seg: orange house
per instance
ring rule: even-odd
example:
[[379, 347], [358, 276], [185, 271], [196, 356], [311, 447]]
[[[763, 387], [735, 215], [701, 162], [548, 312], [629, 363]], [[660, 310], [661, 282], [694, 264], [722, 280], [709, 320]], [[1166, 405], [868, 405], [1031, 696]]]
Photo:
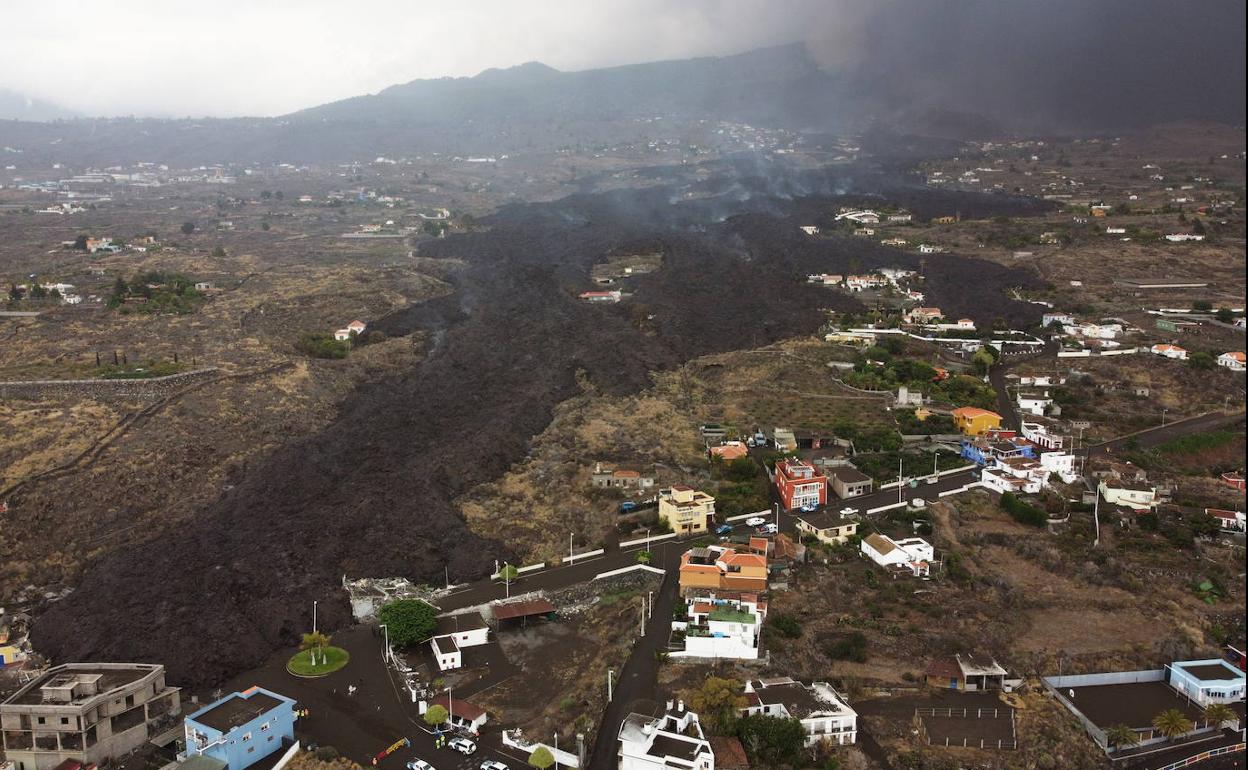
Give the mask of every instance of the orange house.
[[760, 592], [767, 590], [767, 539], [752, 537], [749, 550], [741, 550], [715, 545], [693, 548], [683, 554], [679, 571], [679, 580], [682, 594], [701, 589]]

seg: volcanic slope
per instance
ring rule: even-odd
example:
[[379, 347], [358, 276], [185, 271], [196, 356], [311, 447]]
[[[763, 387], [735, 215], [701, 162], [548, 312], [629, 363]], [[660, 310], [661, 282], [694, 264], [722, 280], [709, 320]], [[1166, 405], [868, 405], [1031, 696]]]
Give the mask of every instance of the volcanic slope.
[[[454, 581], [483, 577], [507, 548], [468, 530], [450, 501], [473, 485], [496, 477], [526, 453], [529, 439], [547, 426], [555, 405], [579, 392], [585, 381], [608, 393], [634, 393], [649, 384], [649, 371], [671, 367], [689, 357], [746, 347], [816, 330], [827, 309], [857, 309], [855, 299], [794, 280], [815, 256], [790, 257], [758, 246], [794, 226], [782, 217], [723, 218], [720, 201], [672, 205], [668, 192], [645, 191], [626, 196], [579, 196], [574, 200], [506, 209], [485, 223], [490, 229], [439, 240], [422, 249], [422, 257], [462, 259], [466, 265], [452, 277], [455, 293], [399, 311], [374, 325], [392, 337], [421, 327], [433, 333], [429, 356], [409, 371], [358, 389], [327, 430], [279, 450], [184, 529], [106, 557], [88, 569], [79, 588], [36, 620], [34, 644], [57, 660], [148, 660], [165, 662], [174, 680], [189, 685], [211, 684], [256, 665], [279, 646], [293, 644], [310, 623], [310, 599], [321, 600], [321, 625], [330, 630], [350, 622], [341, 577], [401, 575], [440, 584], [445, 566]], [[588, 287], [589, 267], [604, 255], [657, 246], [664, 251], [664, 268], [638, 287], [636, 302], [647, 307], [654, 323], [637, 324], [631, 303], [605, 307], [579, 302], [575, 293]], [[858, 245], [847, 241], [827, 241], [822, 256], [832, 264], [847, 264]], [[1000, 269], [993, 279], [1001, 286], [1024, 282], [1026, 277]], [[786, 206], [761, 198], [737, 209]]]

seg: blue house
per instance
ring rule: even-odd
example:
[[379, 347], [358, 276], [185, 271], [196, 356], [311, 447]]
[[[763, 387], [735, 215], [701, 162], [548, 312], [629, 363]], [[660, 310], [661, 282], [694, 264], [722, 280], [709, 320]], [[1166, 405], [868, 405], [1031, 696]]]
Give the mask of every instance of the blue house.
[[1009, 439], [995, 438], [981, 436], [973, 438], [963, 438], [960, 443], [961, 448], [960, 453], [962, 457], [980, 465], [992, 465], [998, 460], [1005, 460], [1015, 458], [1036, 459], [1035, 446], [1030, 442], [1021, 440], [1017, 441]]
[[295, 701], [259, 687], [252, 687], [244, 691], [231, 694], [187, 716], [184, 723], [187, 761], [198, 756], [224, 763], [222, 770], [243, 770], [260, 760], [291, 745], [294, 741]]

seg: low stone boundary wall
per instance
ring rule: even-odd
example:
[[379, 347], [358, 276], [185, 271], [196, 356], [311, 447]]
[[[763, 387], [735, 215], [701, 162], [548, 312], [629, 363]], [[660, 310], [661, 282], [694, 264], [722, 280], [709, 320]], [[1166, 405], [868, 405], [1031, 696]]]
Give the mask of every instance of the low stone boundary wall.
[[40, 380], [0, 382], [0, 400], [13, 399], [36, 400], [68, 396], [73, 396], [97, 399], [127, 399], [136, 398], [156, 400], [168, 396], [184, 385], [215, 375], [219, 371], [215, 366], [192, 371], [159, 377], [139, 379]]
[[645, 537], [629, 541], [620, 542], [618, 546], [621, 550], [627, 548], [640, 545], [644, 546], [648, 543], [652, 544], [670, 539], [676, 538], [676, 533], [668, 533], [660, 535], [655, 535], [647, 538]]

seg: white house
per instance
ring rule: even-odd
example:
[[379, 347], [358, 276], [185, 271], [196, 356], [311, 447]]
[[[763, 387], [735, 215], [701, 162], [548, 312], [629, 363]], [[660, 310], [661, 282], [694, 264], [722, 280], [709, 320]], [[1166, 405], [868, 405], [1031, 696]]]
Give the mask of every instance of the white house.
[[812, 236], [817, 235], [820, 231], [817, 226], [806, 225], [808, 226], [801, 226], [800, 229], [808, 235]]
[[1168, 234], [1164, 237], [1167, 241], [1174, 242], [1201, 241], [1205, 240], [1205, 235], [1181, 233], [1179, 234]]
[[1245, 512], [1206, 508], [1205, 513], [1218, 521], [1221, 530], [1225, 532], [1246, 532], [1246, 526]]
[[619, 730], [618, 770], [715, 770], [714, 753], [702, 730], [697, 714], [686, 710], [682, 700], [675, 706], [668, 700], [666, 710], [661, 716], [651, 716], [633, 712], [623, 721]]
[[439, 617], [433, 637], [429, 641], [440, 670], [445, 671], [459, 668], [463, 666], [462, 649], [487, 644], [489, 640], [489, 627], [480, 613], [475, 611]]
[[924, 244], [919, 244], [918, 249], [919, 253], [926, 254], [933, 254], [942, 252], [943, 248], [939, 246]]
[[1108, 226], [1105, 231], [1108, 234], [1126, 234], [1126, 227], [1120, 227]]
[[1066, 313], [1047, 313], [1042, 316], [1042, 327], [1046, 327], [1052, 324], [1056, 323], [1063, 326], [1070, 325], [1074, 325], [1078, 322], [1074, 317]]
[[1237, 352], [1227, 352], [1220, 355], [1217, 359], [1218, 364], [1233, 371], [1245, 371], [1245, 353], [1241, 351]]
[[931, 545], [920, 538], [910, 538], [896, 541], [884, 535], [873, 533], [862, 540], [860, 548], [861, 552], [877, 564], [888, 569], [910, 572], [913, 576], [927, 576], [930, 571], [930, 563], [934, 557], [934, 551]]
[[849, 745], [856, 742], [856, 713], [836, 690], [825, 682], [814, 682], [808, 685], [788, 677], [748, 680], [745, 686], [746, 706], [739, 711], [744, 716], [760, 714], [776, 718], [797, 719], [803, 725], [806, 746], [813, 746], [825, 739], [837, 745]]
[[1098, 492], [1105, 499], [1107, 503], [1125, 506], [1137, 511], [1149, 511], [1156, 503], [1156, 488], [1145, 483], [1120, 479], [1107, 478], [1102, 480], [1098, 486]]
[[367, 327], [365, 322], [357, 319], [349, 323], [345, 328], [349, 331], [358, 335], [364, 332]]
[[1047, 479], [1049, 474], [1056, 473], [1064, 483], [1072, 483], [1078, 479], [1079, 475], [1076, 471], [1076, 455], [1058, 451], [1052, 451], [1039, 454], [1039, 461]]
[[1163, 343], [1154, 345], [1149, 349], [1153, 354], [1160, 355], [1168, 358], [1180, 360], [1186, 360], [1188, 356], [1188, 351], [1176, 345]]
[[878, 224], [880, 220], [878, 213], [871, 210], [862, 210], [858, 211], [849, 211], [838, 214], [835, 219], [838, 221], [843, 220], [847, 220], [861, 224]]
[[1018, 393], [1017, 398], [1019, 409], [1027, 413], [1038, 416], [1042, 416], [1046, 414], [1046, 410], [1053, 404], [1053, 400], [1047, 391], [1040, 393]]
[[751, 660], [758, 659], [760, 633], [766, 614], [766, 604], [759, 601], [757, 595], [745, 594], [732, 598], [718, 598], [714, 593], [704, 596], [692, 596], [687, 599], [687, 620], [672, 622], [673, 636], [684, 636], [684, 649], [673, 650], [668, 653], [671, 657], [708, 658], [712, 659], [729, 658]]
[[1016, 494], [1035, 494], [1041, 491], [1047, 478], [1047, 474], [1038, 461], [1022, 458], [1010, 458], [1003, 460], [998, 459], [995, 465], [983, 468], [981, 472], [981, 481], [983, 485], [1002, 494], [1008, 492]]
[[334, 331], [334, 339], [337, 341], [347, 341], [351, 339], [352, 335], [350, 329], [340, 329]]
[[1122, 334], [1123, 328], [1121, 324], [1106, 324], [1084, 323], [1083, 324], [1069, 325], [1064, 326], [1065, 334], [1094, 339], [1113, 339]]
[[1023, 421], [1021, 425], [1023, 437], [1045, 450], [1060, 450], [1064, 445], [1064, 437], [1049, 432], [1047, 426], [1041, 423]]

